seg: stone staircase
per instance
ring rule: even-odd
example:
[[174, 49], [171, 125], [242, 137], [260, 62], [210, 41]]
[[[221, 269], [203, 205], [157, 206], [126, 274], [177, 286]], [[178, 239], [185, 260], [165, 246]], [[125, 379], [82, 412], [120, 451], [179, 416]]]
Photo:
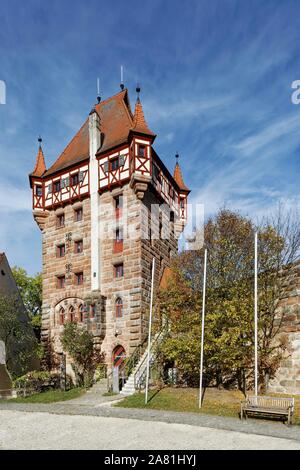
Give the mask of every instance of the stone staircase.
[[[120, 393], [123, 396], [127, 396], [132, 395], [138, 390], [144, 389], [146, 384], [147, 364], [148, 350], [147, 347], [137, 364], [133, 369], [128, 378]], [[166, 331], [165, 326], [161, 331], [154, 336], [150, 348], [150, 371], [152, 365], [153, 365], [157, 356], [157, 346], [163, 341]]]
[[107, 393], [107, 379], [105, 378], [99, 380], [94, 384], [92, 386], [86, 393], [89, 394], [93, 394], [95, 393], [100, 396], [106, 393]]
[[[144, 375], [146, 379], [147, 364], [147, 360], [148, 350], [146, 349], [140, 360], [128, 378], [120, 393], [121, 395], [126, 396], [133, 395], [139, 387], [138, 386], [138, 382], [141, 382], [137, 379], [141, 379]], [[139, 384], [141, 389], [142, 387], [143, 389], [143, 384]], [[150, 356], [150, 363], [151, 361], [151, 354]]]

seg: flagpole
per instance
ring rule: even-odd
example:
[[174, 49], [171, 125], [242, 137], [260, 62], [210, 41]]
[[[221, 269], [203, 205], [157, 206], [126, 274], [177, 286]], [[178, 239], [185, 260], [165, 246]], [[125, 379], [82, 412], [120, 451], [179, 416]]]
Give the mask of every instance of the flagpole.
[[255, 376], [254, 380], [255, 384], [255, 396], [259, 395], [258, 394], [258, 309], [257, 282], [258, 268], [257, 270], [258, 262], [258, 251], [257, 247], [258, 243], [258, 235], [259, 234], [255, 233], [255, 271], [254, 276], [255, 274], [254, 291], [254, 312], [255, 334], [255, 370], [254, 372]]
[[152, 279], [151, 288], [150, 309], [149, 322], [148, 343], [147, 364], [146, 380], [145, 399], [145, 404], [147, 404], [148, 400], [149, 377], [150, 365], [151, 340], [152, 319], [153, 301], [154, 284], [155, 264], [155, 258], [153, 258], [152, 267]]
[[204, 337], [205, 315], [205, 310], [206, 288], [206, 282], [207, 260], [207, 249], [205, 249], [204, 256], [204, 266], [203, 287], [202, 312], [201, 336], [201, 343], [200, 364], [200, 374], [199, 395], [199, 408], [201, 408], [202, 404], [203, 372], [203, 367], [204, 345]]

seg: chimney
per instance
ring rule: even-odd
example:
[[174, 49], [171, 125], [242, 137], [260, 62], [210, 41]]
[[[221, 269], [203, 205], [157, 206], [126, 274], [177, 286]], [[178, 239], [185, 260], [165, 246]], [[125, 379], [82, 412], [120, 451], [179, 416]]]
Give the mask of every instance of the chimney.
[[96, 154], [100, 147], [101, 143], [100, 121], [100, 117], [95, 107], [94, 107], [89, 115], [89, 149], [90, 161], [89, 165], [90, 185], [91, 222], [91, 287], [92, 291], [99, 291], [100, 289], [101, 274], [100, 257], [99, 223], [100, 204], [100, 200], [98, 192], [98, 161], [96, 157]]
[[91, 110], [91, 111], [89, 115], [89, 130], [90, 152], [90, 160], [95, 159], [96, 152], [97, 152], [100, 147], [101, 143], [100, 119], [99, 115], [95, 107]]

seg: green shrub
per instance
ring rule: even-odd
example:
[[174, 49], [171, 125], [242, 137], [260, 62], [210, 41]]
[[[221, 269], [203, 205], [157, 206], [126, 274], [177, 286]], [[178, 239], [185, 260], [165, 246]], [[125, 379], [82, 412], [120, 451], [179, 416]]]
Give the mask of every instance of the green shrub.
[[60, 384], [60, 379], [59, 374], [55, 373], [51, 373], [46, 371], [32, 371], [20, 377], [14, 381], [14, 387], [18, 390], [22, 389], [28, 391], [37, 392], [46, 391], [46, 390], [59, 388]]
[[97, 365], [94, 376], [96, 382], [107, 377], [107, 368], [106, 364], [100, 364], [98, 365]]

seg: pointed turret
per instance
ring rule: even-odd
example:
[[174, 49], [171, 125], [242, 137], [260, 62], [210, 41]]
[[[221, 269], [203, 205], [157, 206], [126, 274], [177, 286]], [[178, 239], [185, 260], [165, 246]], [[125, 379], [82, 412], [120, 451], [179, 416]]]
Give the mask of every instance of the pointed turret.
[[178, 161], [179, 157], [178, 152], [176, 155], [176, 163], [173, 176], [181, 191], [184, 192], [190, 193], [190, 189], [185, 185], [182, 174], [180, 166]]
[[39, 147], [37, 156], [36, 160], [36, 164], [34, 169], [32, 173], [29, 175], [32, 177], [40, 177], [45, 173], [46, 169], [45, 160], [41, 144], [42, 142], [42, 140], [40, 136], [38, 140], [39, 144]]
[[140, 87], [138, 85], [136, 89], [138, 95], [135, 107], [135, 110], [133, 120], [133, 131], [147, 135], [151, 136], [155, 136], [155, 135], [149, 128], [145, 119], [145, 118], [142, 106], [139, 95], [140, 91]]

